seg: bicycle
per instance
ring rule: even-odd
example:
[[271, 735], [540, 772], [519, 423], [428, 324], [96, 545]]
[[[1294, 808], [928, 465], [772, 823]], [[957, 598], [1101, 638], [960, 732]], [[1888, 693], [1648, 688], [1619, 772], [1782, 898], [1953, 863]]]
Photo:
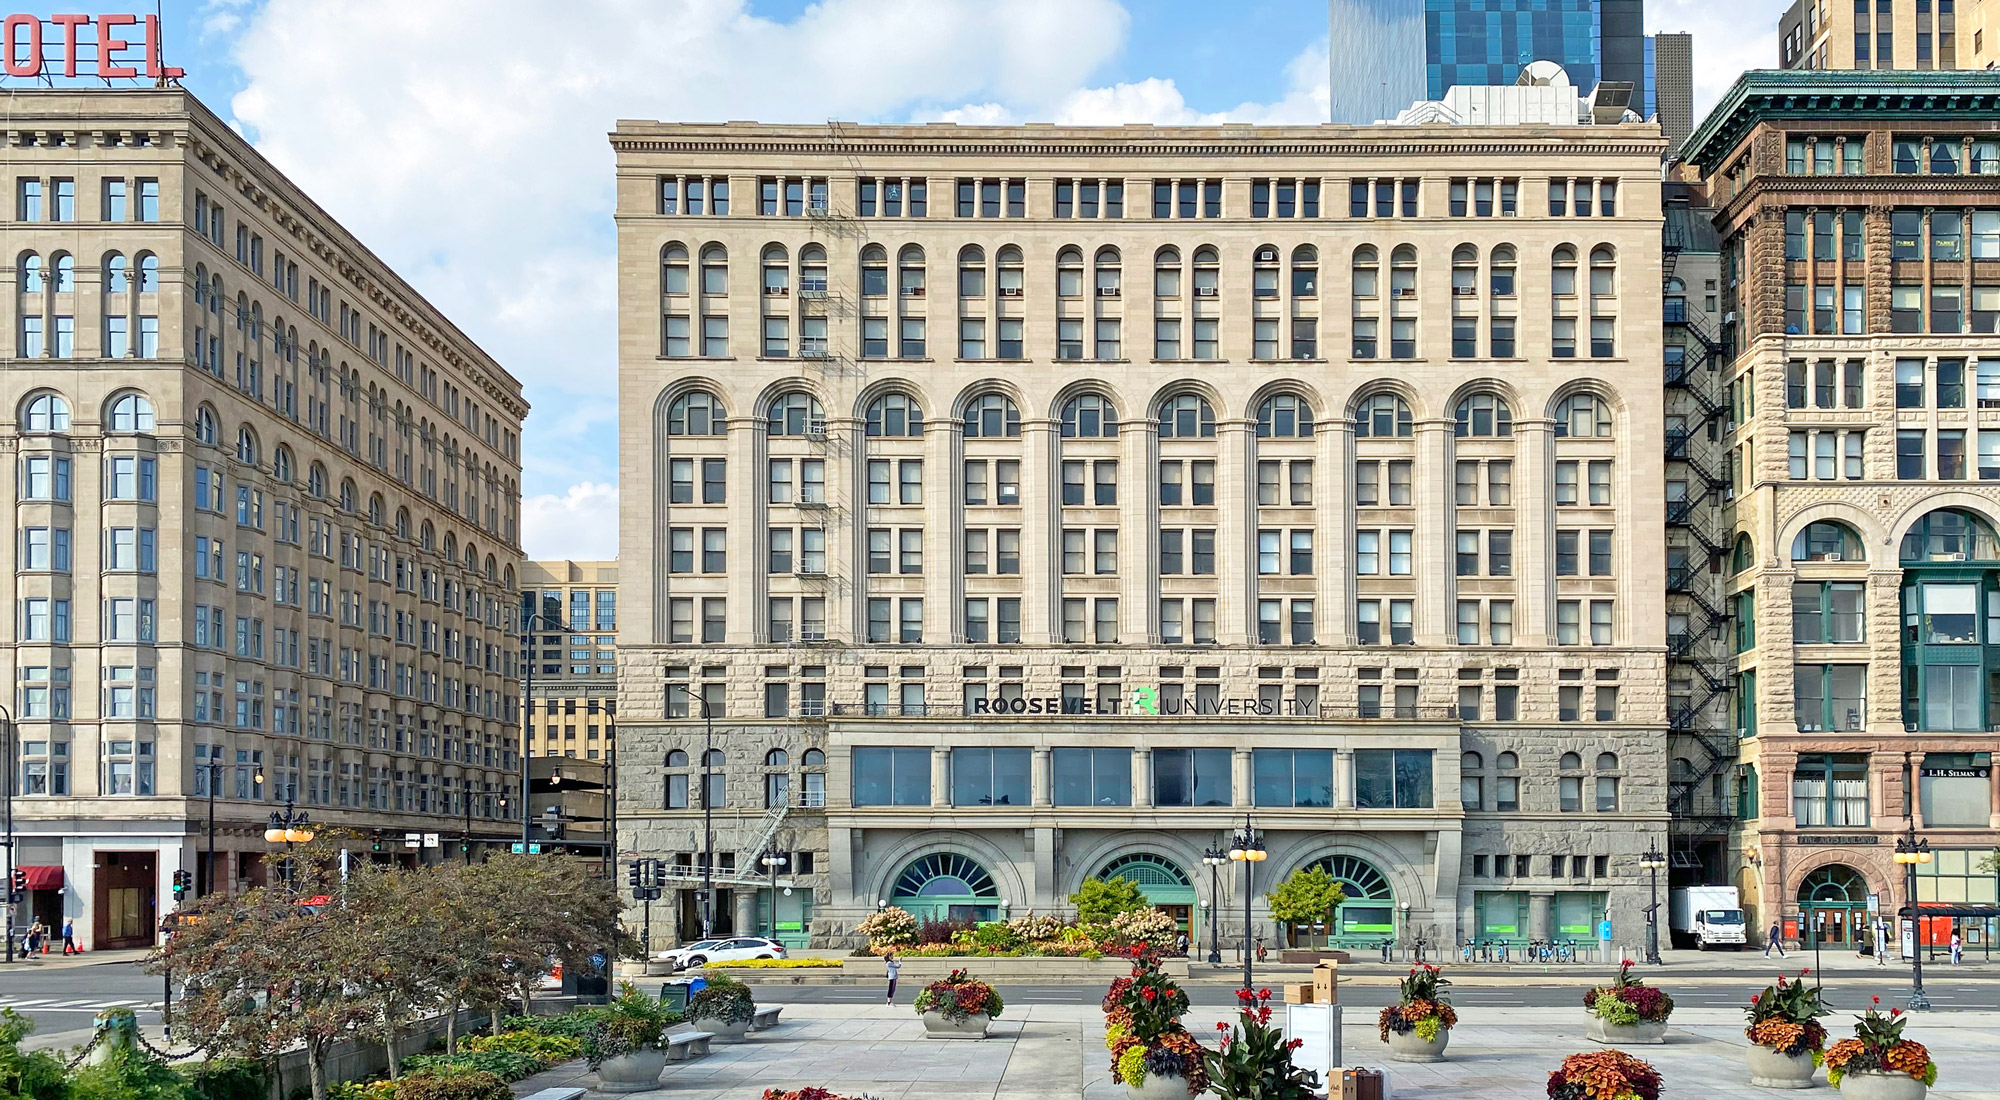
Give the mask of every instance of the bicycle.
[[1464, 941], [1461, 950], [1462, 961], [1468, 963], [1472, 962], [1474, 953], [1475, 943], [1470, 937]]
[[1391, 950], [1394, 940], [1385, 940], [1380, 944], [1381, 957], [1381, 961], [1386, 964], [1392, 962], [1391, 954]]
[[1505, 939], [1498, 940], [1499, 954], [1498, 962], [1505, 964], [1509, 962], [1509, 941]]

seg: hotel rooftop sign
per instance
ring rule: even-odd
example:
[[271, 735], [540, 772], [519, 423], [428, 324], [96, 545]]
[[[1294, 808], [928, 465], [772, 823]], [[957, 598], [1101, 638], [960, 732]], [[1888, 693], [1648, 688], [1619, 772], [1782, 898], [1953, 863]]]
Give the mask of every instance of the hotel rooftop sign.
[[57, 77], [107, 80], [173, 79], [185, 76], [184, 69], [163, 64], [158, 16], [106, 13], [95, 17], [85, 14], [57, 14], [44, 18], [31, 14], [12, 14], [0, 24], [0, 69], [8, 79], [26, 79], [52, 83]]

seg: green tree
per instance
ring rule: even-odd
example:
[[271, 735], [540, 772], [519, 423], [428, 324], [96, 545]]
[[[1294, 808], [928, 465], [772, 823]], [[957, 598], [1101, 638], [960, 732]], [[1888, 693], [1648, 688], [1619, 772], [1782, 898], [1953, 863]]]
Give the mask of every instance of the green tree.
[[1082, 882], [1078, 891], [1069, 896], [1070, 903], [1076, 907], [1078, 922], [1088, 924], [1107, 924], [1121, 914], [1151, 908], [1151, 904], [1136, 882], [1126, 877], [1114, 877], [1110, 879], [1087, 878]]
[[69, 1088], [62, 1062], [45, 1051], [23, 1052], [18, 1045], [34, 1029], [34, 1022], [11, 1008], [0, 1008], [0, 1100], [63, 1100]]
[[1267, 896], [1271, 918], [1294, 928], [1331, 923], [1335, 910], [1346, 898], [1340, 883], [1322, 867], [1312, 866], [1297, 870], [1277, 885]]
[[484, 862], [457, 870], [467, 892], [464, 904], [490, 912], [489, 951], [497, 960], [528, 1013], [533, 990], [557, 962], [573, 973], [588, 966], [593, 953], [604, 952], [608, 959], [639, 955], [642, 946], [619, 922], [621, 905], [616, 881], [598, 876], [592, 863], [565, 857], [496, 854]]

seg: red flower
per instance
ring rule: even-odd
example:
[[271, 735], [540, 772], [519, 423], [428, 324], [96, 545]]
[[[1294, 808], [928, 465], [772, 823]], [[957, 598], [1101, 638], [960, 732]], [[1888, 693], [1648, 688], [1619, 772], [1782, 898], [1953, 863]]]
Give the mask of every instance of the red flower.
[[1158, 992], [1153, 988], [1148, 986], [1141, 989], [1141, 994], [1142, 998], [1150, 1002], [1156, 998]]
[[1225, 1022], [1218, 1022], [1215, 1026], [1218, 1031], [1226, 1032], [1230, 1030], [1230, 1025]]
[[1753, 994], [1752, 999], [1752, 1003], [1755, 1004], [1759, 1003], [1761, 999], [1761, 994]]
[[1248, 1003], [1255, 997], [1249, 989], [1236, 990], [1236, 995], [1241, 1002]]
[[1890, 1014], [1892, 1018], [1899, 1017], [1902, 1013], [1902, 1009], [1892, 1008]]
[[1262, 988], [1257, 991], [1257, 996], [1259, 1000], [1268, 999], [1271, 995], [1271, 991], [1267, 988]]
[[1803, 968], [1800, 972], [1801, 977], [1808, 976], [1813, 972], [1808, 968]]
[[1880, 996], [1871, 996], [1871, 1002], [1875, 1004], [1880, 1004]]

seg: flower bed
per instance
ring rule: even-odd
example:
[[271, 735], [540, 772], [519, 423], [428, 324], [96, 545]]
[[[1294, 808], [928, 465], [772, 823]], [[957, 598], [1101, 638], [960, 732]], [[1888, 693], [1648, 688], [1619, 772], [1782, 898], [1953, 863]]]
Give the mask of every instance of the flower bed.
[[696, 1020], [710, 1020], [729, 1025], [748, 1024], [755, 1015], [755, 1002], [749, 987], [720, 973], [708, 977], [706, 986], [694, 994], [690, 1001], [688, 1016]]
[[760, 969], [780, 969], [841, 968], [842, 960], [835, 958], [801, 957], [803, 958], [751, 959], [707, 962], [701, 969], [706, 970]]
[[1382, 1041], [1387, 1043], [1391, 1033], [1402, 1034], [1415, 1033], [1419, 1039], [1429, 1043], [1436, 1040], [1441, 1031], [1448, 1030], [1457, 1023], [1457, 1017], [1444, 990], [1450, 983], [1436, 966], [1425, 965], [1411, 970], [1399, 986], [1399, 1003], [1383, 1008], [1378, 1017], [1378, 1032]]
[[1936, 1082], [1938, 1069], [1923, 1044], [1900, 1037], [1909, 1020], [1903, 1018], [1901, 1010], [1892, 1008], [1888, 1016], [1883, 1016], [1872, 1005], [1879, 1005], [1880, 997], [1871, 997], [1872, 1004], [1855, 1026], [1855, 1037], [1838, 1041], [1824, 1053], [1829, 1083], [1838, 1089], [1843, 1078], [1851, 1072], [1872, 1070], [1905, 1074], [1928, 1087]]
[[1651, 1065], [1619, 1050], [1603, 1050], [1574, 1054], [1564, 1059], [1560, 1067], [1550, 1074], [1546, 1095], [1552, 1100], [1659, 1100], [1662, 1084], [1660, 1076]]
[[919, 1014], [936, 1012], [952, 1023], [963, 1023], [973, 1016], [983, 1015], [990, 1019], [999, 1018], [1004, 1007], [1003, 999], [992, 986], [974, 979], [964, 969], [955, 969], [946, 978], [929, 984], [920, 991], [915, 1001], [915, 1011]]
[[855, 928], [869, 943], [855, 954], [880, 955], [893, 948], [901, 957], [1048, 957], [1098, 959], [1110, 955], [1125, 955], [1135, 948], [1145, 948], [1159, 955], [1173, 954], [1180, 930], [1170, 916], [1151, 908], [1122, 913], [1103, 923], [1074, 922], [1052, 915], [1029, 914], [1006, 921], [935, 920], [922, 922], [899, 908], [889, 907], [866, 918]]
[[774, 1088], [768, 1089], [762, 1094], [762, 1100], [873, 1100], [866, 1096], [852, 1097], [836, 1094], [826, 1089], [815, 1086], [807, 1086], [797, 1090], [782, 1090]]
[[1157, 956], [1143, 949], [1134, 949], [1131, 975], [1114, 980], [1101, 1003], [1106, 1020], [1106, 1047], [1110, 1051], [1112, 1080], [1136, 1089], [1150, 1076], [1168, 1075], [1181, 1077], [1191, 1097], [1207, 1093], [1209, 1084], [1201, 1047], [1179, 1021], [1190, 1005], [1186, 994], [1159, 969]]
[[1789, 1057], [1811, 1054], [1816, 1066], [1824, 1061], [1825, 1030], [1816, 1020], [1831, 1013], [1821, 1004], [1819, 989], [1802, 981], [1812, 971], [1805, 969], [1798, 974], [1798, 980], [1789, 982], [1781, 974], [1773, 985], [1752, 997], [1747, 1011], [1749, 1022], [1744, 1034], [1753, 1043]]
[[1664, 991], [1643, 984], [1642, 980], [1631, 974], [1632, 960], [1624, 960], [1612, 984], [1591, 989], [1584, 995], [1584, 1005], [1607, 1024], [1618, 1026], [1632, 1026], [1642, 1023], [1664, 1023], [1673, 1010], [1673, 1000]]

